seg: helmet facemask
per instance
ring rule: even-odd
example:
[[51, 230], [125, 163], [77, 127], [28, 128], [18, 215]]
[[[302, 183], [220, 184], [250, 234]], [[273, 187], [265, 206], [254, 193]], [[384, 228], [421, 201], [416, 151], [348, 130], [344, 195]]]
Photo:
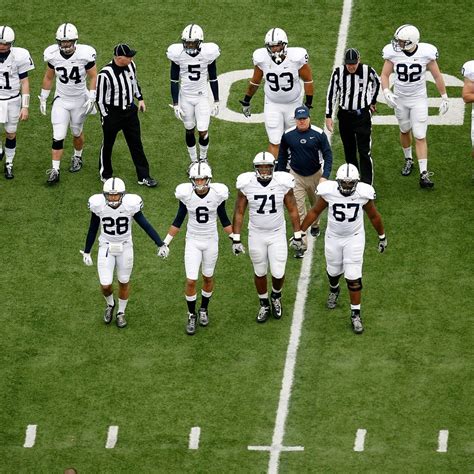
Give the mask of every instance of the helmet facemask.
[[212, 176], [212, 171], [210, 167], [207, 163], [198, 163], [191, 164], [189, 171], [189, 178], [196, 193], [201, 195], [206, 193], [209, 189]]
[[276, 64], [281, 64], [285, 58], [287, 54], [287, 43], [279, 42], [275, 42], [277, 43], [266, 43], [266, 48], [268, 52], [268, 53], [272, 59]]
[[272, 179], [273, 175], [274, 166], [271, 164], [265, 163], [261, 163], [263, 164], [255, 164], [254, 167], [256, 175], [258, 180], [263, 181], [269, 181]]

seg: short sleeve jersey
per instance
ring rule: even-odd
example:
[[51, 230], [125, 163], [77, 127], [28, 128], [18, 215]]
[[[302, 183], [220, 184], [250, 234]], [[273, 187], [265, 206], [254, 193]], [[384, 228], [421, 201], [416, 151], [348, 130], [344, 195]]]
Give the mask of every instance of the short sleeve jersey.
[[463, 65], [462, 70], [462, 75], [469, 80], [474, 82], [474, 60], [470, 60], [472, 61], [468, 61]]
[[11, 47], [10, 52], [4, 62], [0, 62], [0, 99], [3, 100], [15, 97], [20, 93], [20, 75], [34, 69], [34, 64], [29, 53], [26, 49], [19, 47]]

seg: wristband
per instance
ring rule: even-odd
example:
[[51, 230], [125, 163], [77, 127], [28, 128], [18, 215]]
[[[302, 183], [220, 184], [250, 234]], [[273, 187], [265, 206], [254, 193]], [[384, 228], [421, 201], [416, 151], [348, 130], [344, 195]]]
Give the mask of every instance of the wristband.
[[302, 232], [300, 231], [295, 231], [294, 234], [294, 239], [296, 240], [300, 240], [302, 237]]
[[96, 90], [89, 90], [88, 95], [89, 95], [89, 99], [93, 100], [94, 102], [96, 98]]
[[30, 98], [30, 94], [22, 94], [21, 99], [21, 108], [28, 108], [29, 106]]
[[389, 88], [387, 88], [383, 90], [384, 95], [387, 95], [388, 93], [392, 93], [391, 92]]
[[311, 95], [306, 95], [305, 105], [309, 106], [308, 107], [308, 108], [312, 106], [313, 98], [313, 96]]
[[244, 99], [244, 103], [245, 102], [251, 103], [250, 102], [252, 98], [251, 96], [247, 95], [245, 95]]
[[441, 94], [441, 98], [445, 100], [448, 100], [448, 96], [447, 93], [443, 93], [445, 94]]
[[386, 238], [386, 235], [384, 234], [380, 235], [379, 234], [379, 239], [382, 240]]
[[240, 234], [233, 234], [232, 239], [235, 242], [240, 242]]
[[174, 237], [169, 234], [167, 234], [164, 240], [164, 244], [168, 246], [169, 245], [173, 238]]
[[49, 97], [51, 90], [41, 89], [40, 97], [45, 100]]

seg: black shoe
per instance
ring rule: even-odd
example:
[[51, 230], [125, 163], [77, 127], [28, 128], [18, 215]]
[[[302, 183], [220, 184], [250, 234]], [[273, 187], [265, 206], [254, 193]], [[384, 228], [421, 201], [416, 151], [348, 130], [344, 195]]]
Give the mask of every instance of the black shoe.
[[413, 159], [405, 159], [405, 164], [401, 171], [401, 173], [403, 176], [407, 176], [411, 174], [414, 163]]
[[361, 334], [364, 330], [361, 319], [359, 310], [357, 312], [353, 310], [351, 312], [351, 322], [353, 331], [357, 334]]
[[53, 168], [46, 171], [47, 176], [48, 174], [47, 183], [48, 185], [52, 185], [58, 183], [60, 178], [60, 171]]
[[198, 312], [198, 314], [199, 324], [204, 327], [208, 325], [209, 323], [209, 321], [208, 310], [204, 308], [200, 308]]
[[186, 327], [186, 333], [189, 335], [194, 335], [196, 331], [196, 325], [197, 317], [196, 315], [192, 313], [188, 313], [188, 321]]
[[340, 292], [340, 289], [339, 286], [335, 292], [330, 291], [330, 292], [327, 299], [327, 308], [330, 309], [335, 309]]
[[419, 183], [421, 188], [432, 188], [434, 187], [434, 183], [430, 180], [430, 177], [435, 173], [431, 172], [425, 171], [424, 172], [420, 174], [420, 179]]
[[78, 156], [74, 155], [73, 156], [71, 159], [71, 165], [69, 169], [69, 172], [77, 172], [81, 169], [83, 165], [82, 158]]
[[111, 305], [107, 305], [107, 307], [105, 310], [103, 318], [105, 324], [110, 324], [113, 318], [113, 312], [115, 308], [115, 300], [114, 303], [111, 307]]
[[144, 185], [148, 187], [156, 187], [158, 184], [158, 182], [154, 179], [152, 177], [148, 177], [138, 181], [139, 186], [140, 185]]
[[310, 232], [312, 237], [316, 238], [320, 236], [320, 230], [319, 226], [314, 226], [316, 227], [311, 227], [311, 228]]
[[119, 312], [116, 316], [116, 324], [119, 328], [123, 328], [127, 326], [127, 322], [125, 318], [125, 314], [123, 312]]
[[272, 293], [271, 298], [271, 302], [273, 317], [276, 319], [281, 319], [283, 311], [281, 301], [281, 294], [280, 297], [274, 297]]
[[257, 315], [256, 320], [259, 323], [264, 323], [269, 318], [271, 311], [270, 306], [264, 305], [261, 304], [260, 309]]
[[4, 169], [4, 174], [6, 179], [12, 179], [14, 178], [13, 171], [13, 166], [12, 164], [8, 165], [5, 164]]

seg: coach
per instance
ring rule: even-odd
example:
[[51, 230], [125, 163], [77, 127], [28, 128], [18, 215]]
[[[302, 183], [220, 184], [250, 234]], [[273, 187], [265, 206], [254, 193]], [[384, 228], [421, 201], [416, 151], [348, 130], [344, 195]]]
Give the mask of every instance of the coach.
[[[327, 92], [326, 109], [326, 128], [333, 133], [333, 106], [338, 101], [338, 108], [337, 117], [339, 121], [339, 130], [344, 149], [346, 163], [355, 165], [360, 171], [361, 181], [373, 185], [373, 165], [371, 153], [371, 114], [376, 111], [376, 104], [380, 85], [380, 81], [374, 69], [367, 65], [360, 63], [360, 52], [353, 47], [345, 51], [344, 64], [334, 69]], [[357, 158], [357, 148], [359, 153], [360, 167]]]
[[[96, 99], [101, 116], [103, 135], [103, 140], [99, 159], [100, 177], [104, 182], [113, 176], [112, 159], [112, 151], [118, 131], [123, 131], [128, 146], [135, 166], [139, 184], [151, 187], [157, 186], [157, 181], [150, 177], [148, 162], [144, 152], [141, 137], [140, 124], [138, 116], [138, 110], [145, 112], [146, 108], [136, 76], [136, 66], [132, 58], [137, 53], [126, 44], [117, 44], [114, 49], [114, 57], [112, 61], [101, 69], [98, 75], [97, 86], [97, 95]], [[138, 108], [134, 102], [134, 98], [138, 99]]]
[[[316, 197], [315, 190], [321, 179], [325, 180], [329, 178], [331, 172], [333, 159], [331, 149], [326, 135], [323, 130], [311, 124], [309, 108], [303, 105], [296, 108], [294, 114], [296, 126], [289, 129], [283, 134], [279, 150], [277, 171], [286, 171], [289, 160], [289, 170], [295, 179], [294, 195], [296, 199], [300, 221], [302, 221], [306, 214], [305, 199], [307, 195], [312, 207]], [[316, 237], [320, 235], [319, 222], [315, 222], [311, 230], [311, 236]], [[304, 250], [295, 252], [296, 259], [304, 256]], [[325, 162], [322, 170], [322, 161]], [[305, 245], [307, 239], [304, 237]]]

